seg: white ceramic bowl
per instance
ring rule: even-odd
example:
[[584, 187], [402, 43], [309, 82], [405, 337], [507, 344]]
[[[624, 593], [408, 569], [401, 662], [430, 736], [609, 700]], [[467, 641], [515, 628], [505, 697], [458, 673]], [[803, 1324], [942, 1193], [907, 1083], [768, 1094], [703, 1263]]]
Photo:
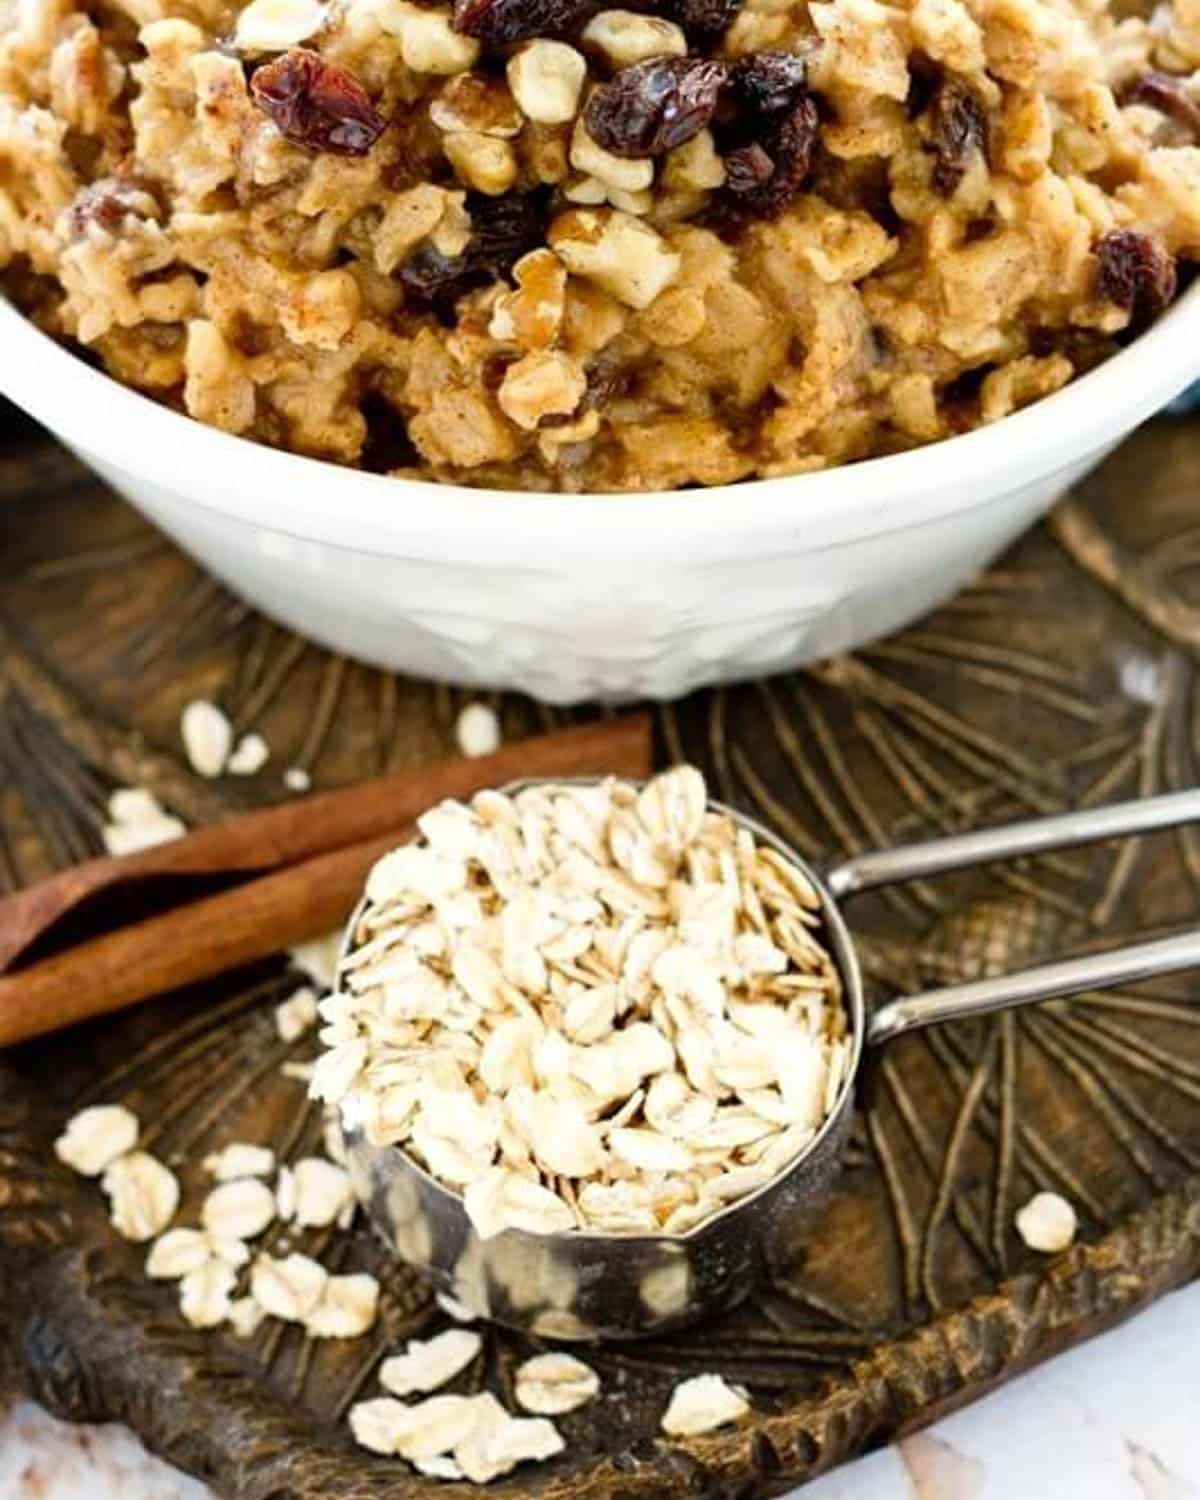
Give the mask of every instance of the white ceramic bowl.
[[514, 687], [556, 704], [588, 698], [674, 697], [702, 684], [778, 671], [840, 652], [896, 629], [952, 594], [1140, 422], [1200, 374], [1200, 290], [1198, 285], [1136, 343], [1071, 386], [998, 424], [918, 450], [820, 473], [686, 493], [577, 497], [472, 490], [367, 475], [233, 438], [167, 410], [98, 373], [0, 302], [0, 388], [190, 552], [265, 613], [332, 648], [377, 665], [467, 685]]

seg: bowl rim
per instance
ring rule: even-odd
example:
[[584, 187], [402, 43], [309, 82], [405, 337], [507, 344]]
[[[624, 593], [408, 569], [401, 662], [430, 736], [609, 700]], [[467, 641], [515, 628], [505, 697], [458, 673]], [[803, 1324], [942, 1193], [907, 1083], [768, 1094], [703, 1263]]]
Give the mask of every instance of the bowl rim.
[[[675, 507], [687, 506], [690, 538], [728, 535], [730, 497], [735, 498], [738, 527], [815, 527], [837, 519], [837, 529], [878, 535], [986, 502], [997, 493], [1000, 474], [1004, 493], [1071, 467], [1072, 461], [1110, 446], [1200, 375], [1200, 280], [1149, 329], [1095, 369], [996, 423], [913, 449], [816, 471], [687, 490], [574, 494], [480, 488], [374, 474], [280, 449], [215, 429], [121, 383], [36, 327], [6, 299], [0, 296], [0, 392], [84, 454], [179, 495], [181, 474], [202, 475], [203, 497], [187, 492], [188, 503], [247, 522], [293, 518], [279, 529], [304, 537], [303, 520], [442, 539], [448, 531], [474, 531], [560, 543], [571, 548], [637, 525], [641, 544], [664, 553], [680, 544], [676, 528], [652, 525]], [[141, 447], [135, 462], [128, 457], [132, 433]]]

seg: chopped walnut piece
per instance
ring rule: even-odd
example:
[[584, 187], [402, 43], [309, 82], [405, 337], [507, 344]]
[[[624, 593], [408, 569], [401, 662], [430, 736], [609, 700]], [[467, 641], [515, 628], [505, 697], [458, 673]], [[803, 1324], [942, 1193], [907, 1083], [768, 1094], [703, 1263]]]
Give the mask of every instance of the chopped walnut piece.
[[653, 58], [685, 56], [688, 50], [687, 39], [682, 29], [673, 22], [662, 17], [618, 9], [601, 11], [588, 22], [581, 35], [584, 44], [599, 51], [611, 66], [618, 69]]
[[522, 112], [532, 121], [550, 125], [567, 123], [575, 117], [586, 76], [586, 61], [576, 49], [562, 42], [540, 39], [527, 43], [514, 53], [507, 63], [507, 77], [513, 95]]
[[309, 39], [326, 24], [328, 13], [320, 0], [253, 0], [239, 13], [234, 32], [233, 43], [238, 51], [246, 53], [281, 52]]
[[473, 131], [456, 131], [446, 135], [442, 141], [445, 153], [459, 178], [467, 187], [497, 197], [507, 192], [515, 183], [518, 169], [516, 156], [510, 144], [506, 141]]
[[629, 307], [646, 308], [677, 276], [681, 261], [656, 231], [618, 209], [593, 211], [572, 211], [559, 216], [550, 227], [550, 244], [570, 272], [590, 280]]
[[513, 268], [516, 290], [501, 297], [496, 306], [488, 329], [492, 337], [504, 341], [510, 341], [530, 350], [547, 348], [555, 342], [562, 324], [567, 278], [566, 268], [553, 251], [542, 249], [523, 257]]
[[641, 191], [650, 186], [654, 176], [654, 164], [650, 159], [619, 156], [603, 148], [590, 133], [582, 116], [576, 122], [570, 146], [570, 163], [577, 171], [600, 180], [609, 188], [615, 188], [625, 191]]
[[461, 73], [473, 67], [479, 56], [479, 43], [456, 28], [448, 11], [412, 4], [405, 0], [389, 0], [379, 12], [380, 23], [400, 41], [402, 57], [406, 65], [416, 73], [445, 76]]
[[579, 362], [572, 355], [552, 350], [533, 350], [507, 368], [497, 396], [500, 407], [511, 420], [526, 430], [534, 430], [546, 417], [569, 415], [577, 408], [587, 389], [587, 378]]
[[523, 128], [522, 112], [509, 89], [502, 79], [474, 72], [463, 72], [451, 78], [430, 105], [430, 119], [443, 132], [468, 131], [505, 140], [518, 136]]

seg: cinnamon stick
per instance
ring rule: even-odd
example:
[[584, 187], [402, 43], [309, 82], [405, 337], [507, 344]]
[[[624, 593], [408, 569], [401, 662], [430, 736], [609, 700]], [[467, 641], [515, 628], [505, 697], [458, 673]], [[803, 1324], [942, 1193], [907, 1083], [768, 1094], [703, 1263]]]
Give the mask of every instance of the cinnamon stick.
[[405, 827], [431, 804], [525, 776], [561, 776], [603, 772], [638, 777], [649, 773], [651, 753], [650, 720], [646, 713], [635, 713], [510, 743], [488, 757], [450, 760], [393, 774], [239, 816], [200, 829], [177, 840], [126, 856], [91, 859], [0, 902], [0, 973], [69, 912], [104, 889], [165, 876], [253, 875], [274, 870]]
[[353, 846], [327, 853], [142, 922], [116, 930], [0, 979], [0, 1049], [105, 1014], [268, 956], [289, 946], [332, 930], [348, 918], [374, 862], [411, 832], [411, 825]]

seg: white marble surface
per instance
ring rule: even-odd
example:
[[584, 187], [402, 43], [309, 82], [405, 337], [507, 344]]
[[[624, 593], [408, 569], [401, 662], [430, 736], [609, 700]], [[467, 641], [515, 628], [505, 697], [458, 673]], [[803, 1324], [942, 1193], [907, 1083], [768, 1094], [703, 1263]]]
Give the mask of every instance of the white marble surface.
[[[1200, 1500], [1200, 1284], [1167, 1298], [1135, 1321], [1038, 1369], [929, 1430], [823, 1477], [805, 1489], [802, 1500]], [[0, 1500], [207, 1500], [208, 1490], [148, 1456], [130, 1433], [119, 1427], [69, 1428], [55, 1422], [27, 1402], [0, 1414]]]

